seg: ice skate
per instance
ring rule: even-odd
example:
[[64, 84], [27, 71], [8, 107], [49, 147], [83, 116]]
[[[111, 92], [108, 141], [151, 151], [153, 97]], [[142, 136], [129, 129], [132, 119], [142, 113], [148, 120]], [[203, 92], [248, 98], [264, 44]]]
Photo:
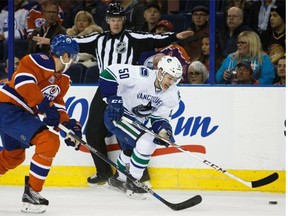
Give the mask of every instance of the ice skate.
[[24, 193], [22, 197], [23, 206], [21, 210], [22, 212], [27, 213], [44, 213], [46, 210], [49, 204], [49, 201], [41, 196], [38, 192], [36, 192], [32, 189], [28, 183], [29, 177], [27, 176], [25, 176], [25, 186]]
[[146, 168], [143, 173], [142, 178], [141, 176], [140, 182], [147, 186], [147, 187], [151, 188], [150, 176], [148, 172], [148, 169]]
[[148, 191], [146, 191], [142, 188], [134, 184], [134, 182], [129, 178], [135, 179], [130, 175], [128, 179], [127, 177], [126, 183], [126, 185], [125, 183], [127, 189], [126, 191], [126, 195], [130, 198], [137, 199], [141, 199], [143, 200], [147, 198], [146, 196], [147, 192]]
[[126, 189], [125, 182], [120, 180], [118, 177], [119, 177], [118, 173], [116, 171], [116, 175], [115, 173], [111, 178], [108, 179], [108, 187], [115, 190], [120, 191], [125, 193], [126, 191]]
[[93, 176], [87, 178], [88, 185], [91, 187], [103, 186], [112, 175], [111, 173], [111, 175], [105, 174], [98, 174], [100, 173], [96, 174]]

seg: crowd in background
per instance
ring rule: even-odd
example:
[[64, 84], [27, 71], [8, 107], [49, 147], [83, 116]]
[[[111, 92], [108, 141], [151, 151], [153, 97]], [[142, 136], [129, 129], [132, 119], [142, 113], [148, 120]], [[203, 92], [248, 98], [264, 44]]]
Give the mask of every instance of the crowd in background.
[[[142, 31], [157, 34], [164, 34], [168, 32], [179, 32], [185, 30], [192, 30], [194, 35], [162, 48], [156, 48], [148, 52], [142, 53], [137, 63], [153, 69], [153, 58], [160, 53], [177, 57], [183, 66], [184, 75], [181, 83], [200, 84], [214, 83], [219, 84], [265, 84], [286, 85], [286, 9], [285, 0], [219, 0], [215, 1], [216, 11], [216, 17], [211, 17], [209, 11], [209, 0], [179, 0], [177, 5], [180, 10], [171, 10], [171, 4], [176, 1], [160, 0], [118, 0], [126, 12], [125, 28], [134, 31]], [[15, 31], [14, 35], [15, 57], [20, 58], [29, 53], [43, 52], [48, 53], [50, 40], [58, 34], [67, 34], [74, 37], [79, 37], [93, 33], [99, 33], [109, 30], [105, 17], [108, 4], [117, 1], [109, 0], [14, 0]], [[99, 76], [94, 70], [97, 65], [96, 55], [88, 49], [81, 50], [79, 63], [73, 67], [67, 72], [70, 76], [73, 83], [96, 83]], [[7, 1], [0, 1], [0, 44], [1, 78], [5, 78], [8, 47], [8, 22]], [[214, 67], [215, 71], [211, 71], [209, 35], [209, 19], [215, 19], [216, 26], [214, 34], [215, 39]], [[215, 80], [209, 80], [212, 73]]]

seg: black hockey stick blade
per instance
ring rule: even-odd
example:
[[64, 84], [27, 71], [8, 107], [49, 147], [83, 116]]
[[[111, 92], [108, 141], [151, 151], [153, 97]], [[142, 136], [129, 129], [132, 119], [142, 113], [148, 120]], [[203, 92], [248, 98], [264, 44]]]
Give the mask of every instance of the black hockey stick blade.
[[260, 187], [271, 183], [277, 180], [279, 177], [278, 172], [277, 174], [276, 172], [272, 174], [262, 179], [261, 179], [254, 181], [250, 182], [252, 183], [252, 188]]
[[176, 211], [182, 210], [188, 208], [195, 206], [202, 202], [202, 197], [199, 195], [197, 195], [183, 202], [175, 204], [167, 202], [165, 204], [172, 209]]

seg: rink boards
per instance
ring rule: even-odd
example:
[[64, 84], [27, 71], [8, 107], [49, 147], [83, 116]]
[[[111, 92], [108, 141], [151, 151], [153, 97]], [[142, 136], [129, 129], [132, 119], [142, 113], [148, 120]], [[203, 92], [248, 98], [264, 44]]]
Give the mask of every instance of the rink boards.
[[[285, 137], [286, 133], [285, 120], [285, 87], [226, 87], [180, 86], [181, 100], [179, 107], [173, 114], [171, 123], [174, 129], [174, 136], [177, 144], [182, 146], [202, 158], [206, 159], [231, 173], [248, 181], [257, 180], [277, 171], [280, 177], [277, 181], [267, 186], [255, 189], [251, 189], [206, 165], [185, 153], [177, 153], [174, 148], [158, 147], [153, 156], [149, 165], [149, 169], [153, 188], [168, 189], [230, 190], [243, 191], [260, 191], [285, 192]], [[54, 161], [54, 165], [45, 184], [49, 186], [86, 186], [86, 178], [95, 173], [91, 155], [84, 149], [77, 151], [67, 147], [61, 137], [62, 145]], [[77, 119], [85, 126], [91, 101], [98, 86], [72, 86], [68, 92], [66, 105], [69, 115]], [[33, 147], [27, 150], [27, 156], [25, 162], [15, 170], [9, 172], [0, 178], [0, 185], [23, 185], [23, 176], [29, 172], [29, 161], [34, 151]], [[114, 161], [120, 151], [113, 136], [107, 139], [108, 156]]]

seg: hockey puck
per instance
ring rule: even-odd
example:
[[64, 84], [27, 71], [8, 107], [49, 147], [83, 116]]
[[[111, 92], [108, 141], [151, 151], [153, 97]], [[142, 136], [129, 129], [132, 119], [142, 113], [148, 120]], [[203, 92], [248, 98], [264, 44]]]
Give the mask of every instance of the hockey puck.
[[276, 201], [269, 201], [269, 204], [272, 205], [277, 205], [278, 202]]

